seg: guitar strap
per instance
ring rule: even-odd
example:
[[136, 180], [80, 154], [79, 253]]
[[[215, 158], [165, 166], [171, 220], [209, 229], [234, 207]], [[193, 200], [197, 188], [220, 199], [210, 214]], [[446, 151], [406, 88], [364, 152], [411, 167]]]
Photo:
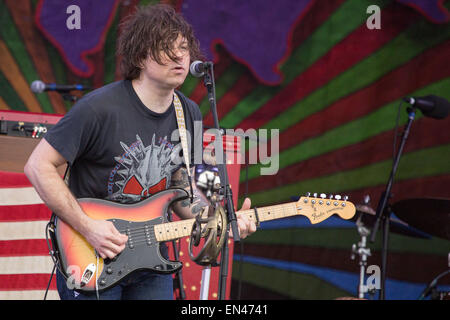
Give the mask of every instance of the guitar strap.
[[187, 170], [188, 178], [190, 186], [190, 190], [191, 204], [193, 201], [193, 193], [192, 180], [190, 168], [190, 154], [188, 151], [188, 146], [186, 128], [185, 119], [182, 105], [178, 95], [174, 91], [174, 99], [173, 99], [179, 132], [181, 142], [183, 151], [183, 155], [185, 163]]

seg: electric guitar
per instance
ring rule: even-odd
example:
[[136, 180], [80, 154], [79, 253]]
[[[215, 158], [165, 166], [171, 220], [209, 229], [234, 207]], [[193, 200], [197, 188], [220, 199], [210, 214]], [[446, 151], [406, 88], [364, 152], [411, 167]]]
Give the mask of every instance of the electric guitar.
[[[121, 204], [105, 200], [86, 198], [78, 200], [81, 207], [88, 216], [94, 219], [110, 220], [120, 232], [127, 235], [128, 239], [125, 249], [113, 259], [103, 259], [97, 255], [93, 247], [77, 231], [60, 219], [56, 219], [54, 234], [54, 249], [58, 255], [60, 266], [67, 277], [67, 284], [73, 288], [82, 291], [102, 291], [115, 285], [122, 279], [134, 271], [146, 269], [162, 273], [174, 273], [182, 267], [182, 263], [178, 261], [169, 261], [160, 254], [160, 243], [181, 238], [191, 234], [195, 219], [189, 219], [172, 222], [168, 222], [163, 218], [169, 207], [173, 202], [187, 198], [187, 192], [182, 189], [168, 189], [157, 193], [146, 199], [135, 204]], [[308, 217], [311, 223], [320, 223], [334, 214], [338, 215], [345, 220], [353, 217], [356, 211], [354, 205], [346, 199], [342, 200], [337, 195], [334, 199], [326, 198], [323, 193], [320, 197], [301, 197], [298, 202], [294, 202], [240, 211], [256, 223], [287, 217], [299, 214]]]

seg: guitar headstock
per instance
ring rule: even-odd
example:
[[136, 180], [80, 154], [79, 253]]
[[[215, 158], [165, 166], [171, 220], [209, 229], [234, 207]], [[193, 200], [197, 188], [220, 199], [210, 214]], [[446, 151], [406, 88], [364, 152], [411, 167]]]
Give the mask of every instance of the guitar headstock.
[[343, 219], [349, 220], [355, 215], [356, 211], [354, 204], [349, 201], [347, 196], [342, 197], [339, 195], [328, 195], [321, 193], [318, 198], [316, 193], [312, 196], [308, 192], [307, 195], [300, 198], [296, 205], [298, 214], [308, 217], [311, 223], [314, 224], [319, 223], [327, 219], [334, 214], [338, 215]]

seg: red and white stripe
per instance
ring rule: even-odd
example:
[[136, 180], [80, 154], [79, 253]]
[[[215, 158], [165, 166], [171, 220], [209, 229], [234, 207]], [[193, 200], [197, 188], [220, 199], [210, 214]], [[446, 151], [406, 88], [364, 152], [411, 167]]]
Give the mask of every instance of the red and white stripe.
[[[47, 244], [45, 238], [45, 228], [50, 218], [51, 212], [44, 204], [34, 189], [23, 174], [0, 171], [0, 300], [43, 300], [53, 267], [53, 262], [49, 255]], [[56, 290], [56, 281], [53, 279], [47, 295], [48, 300], [60, 299]]]

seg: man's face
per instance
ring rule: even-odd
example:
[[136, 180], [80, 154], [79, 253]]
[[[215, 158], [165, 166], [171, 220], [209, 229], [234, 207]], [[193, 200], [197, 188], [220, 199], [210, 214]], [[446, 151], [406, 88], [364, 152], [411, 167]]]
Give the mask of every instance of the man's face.
[[177, 40], [173, 43], [173, 51], [177, 58], [176, 61], [171, 60], [162, 50], [161, 53], [161, 62], [164, 64], [159, 64], [149, 56], [147, 58], [144, 62], [141, 77], [143, 76], [159, 87], [169, 89], [173, 89], [181, 85], [184, 81], [189, 71], [190, 57], [188, 43], [182, 36], [178, 36]]

